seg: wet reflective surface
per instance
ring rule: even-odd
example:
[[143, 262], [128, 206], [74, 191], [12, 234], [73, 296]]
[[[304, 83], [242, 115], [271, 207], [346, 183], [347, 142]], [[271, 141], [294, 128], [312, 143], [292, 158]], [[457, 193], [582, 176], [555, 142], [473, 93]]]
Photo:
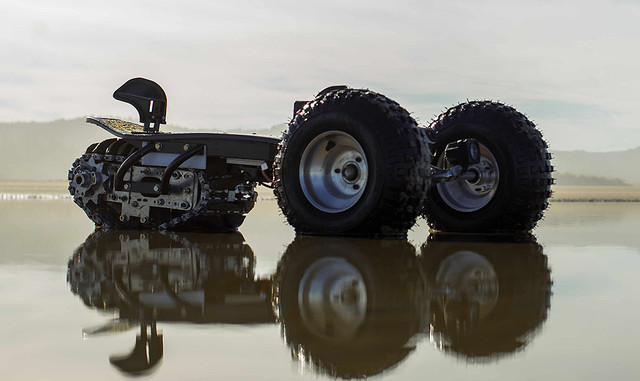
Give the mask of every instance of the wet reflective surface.
[[640, 264], [640, 204], [554, 204], [534, 237], [428, 235], [424, 222], [412, 230], [408, 240], [376, 240], [341, 238], [295, 237], [278, 212], [274, 201], [260, 202], [237, 234], [186, 234], [126, 231], [95, 231], [69, 201], [0, 202], [3, 251], [0, 261], [0, 338], [0, 361], [5, 379], [113, 379], [135, 376], [157, 379], [293, 379], [378, 378], [407, 380], [435, 376], [439, 379], [564, 379], [597, 380], [607, 377], [638, 379], [640, 293], [636, 279]]

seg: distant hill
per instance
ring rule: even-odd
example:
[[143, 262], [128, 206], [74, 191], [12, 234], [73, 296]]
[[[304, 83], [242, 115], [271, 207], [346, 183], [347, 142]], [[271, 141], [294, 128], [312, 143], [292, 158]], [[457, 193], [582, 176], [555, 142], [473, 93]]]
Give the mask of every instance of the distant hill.
[[594, 176], [608, 178], [612, 179], [617, 178], [625, 182], [633, 184], [640, 184], [640, 170], [638, 166], [640, 163], [640, 147], [634, 149], [622, 151], [596, 153], [583, 151], [557, 151], [553, 152], [553, 164], [557, 172], [562, 173], [570, 173], [575, 175]]
[[[112, 137], [109, 133], [94, 125], [85, 123], [85, 118], [74, 118], [76, 119], [58, 120], [47, 122], [0, 122], [0, 180], [55, 180], [66, 179], [67, 172], [74, 160], [83, 153], [90, 144]], [[267, 129], [252, 131], [226, 131], [231, 132], [254, 133], [262, 135], [280, 136], [286, 125], [282, 124]], [[194, 132], [179, 126], [169, 125], [160, 127], [163, 131], [180, 132]]]
[[[85, 117], [47, 122], [0, 122], [0, 180], [57, 180], [66, 179], [67, 172], [73, 161], [84, 152], [88, 145], [111, 137], [110, 134], [96, 126], [85, 123]], [[553, 163], [558, 184], [571, 185], [605, 185], [640, 184], [640, 170], [636, 167], [640, 161], [640, 147], [632, 150], [615, 152], [595, 153], [580, 151], [553, 151]], [[260, 130], [225, 131], [230, 132], [255, 133], [261, 135], [279, 137], [286, 128], [285, 123]], [[162, 126], [162, 130], [176, 132], [185, 132], [194, 131], [176, 125]]]
[[554, 176], [555, 180], [555, 184], [559, 185], [574, 186], [629, 186], [629, 184], [622, 180], [618, 178], [609, 178], [596, 176], [578, 175], [573, 174], [569, 173], [564, 173], [555, 173]]
[[0, 179], [29, 179], [52, 180], [66, 178], [66, 174], [74, 159], [82, 153], [90, 143], [105, 139], [110, 136], [107, 132], [84, 123], [84, 118], [67, 120], [58, 120], [44, 123], [38, 122], [0, 123]]

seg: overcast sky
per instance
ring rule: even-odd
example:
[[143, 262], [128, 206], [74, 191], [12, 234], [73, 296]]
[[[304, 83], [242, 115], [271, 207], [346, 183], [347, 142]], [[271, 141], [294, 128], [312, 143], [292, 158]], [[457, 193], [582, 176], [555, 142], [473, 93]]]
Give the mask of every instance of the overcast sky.
[[168, 96], [168, 123], [194, 128], [259, 129], [289, 121], [294, 100], [308, 99], [327, 85], [341, 84], [372, 89], [395, 99], [424, 124], [448, 107], [468, 99], [492, 99], [509, 103], [532, 118], [544, 133], [552, 149], [603, 151], [640, 147], [640, 4], [633, 1], [396, 1], [176, 1], [2, 0], [0, 31], [0, 121], [48, 120], [93, 115], [103, 115], [135, 118], [135, 109], [112, 98], [112, 92], [129, 78], [143, 76], [162, 84]]

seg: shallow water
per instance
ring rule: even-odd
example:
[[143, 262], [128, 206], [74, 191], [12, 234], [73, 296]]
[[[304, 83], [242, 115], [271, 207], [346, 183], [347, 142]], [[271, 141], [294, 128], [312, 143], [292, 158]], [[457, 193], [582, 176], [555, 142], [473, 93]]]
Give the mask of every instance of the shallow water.
[[0, 317], [0, 367], [3, 379], [117, 379], [136, 374], [155, 379], [322, 379], [367, 377], [406, 380], [435, 377], [439, 379], [514, 380], [566, 379], [571, 380], [638, 379], [640, 375], [639, 353], [640, 289], [636, 284], [640, 263], [640, 203], [601, 204], [554, 203], [536, 231], [536, 239], [500, 240], [483, 237], [429, 237], [423, 221], [412, 230], [407, 241], [324, 238], [296, 238], [272, 201], [260, 201], [237, 235], [164, 234], [132, 232], [94, 233], [91, 223], [70, 200], [0, 201]]

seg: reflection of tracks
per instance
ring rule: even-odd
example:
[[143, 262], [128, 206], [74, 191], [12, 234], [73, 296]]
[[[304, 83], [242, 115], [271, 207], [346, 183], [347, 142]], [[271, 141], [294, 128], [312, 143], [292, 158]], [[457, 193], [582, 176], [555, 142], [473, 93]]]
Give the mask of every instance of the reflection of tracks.
[[79, 295], [86, 305], [104, 310], [116, 310], [121, 318], [102, 327], [84, 331], [88, 335], [122, 330], [138, 324], [141, 330], [132, 353], [120, 356], [111, 356], [110, 361], [121, 370], [131, 374], [140, 374], [155, 369], [162, 357], [163, 350], [162, 335], [157, 334], [157, 321], [189, 321], [199, 323], [267, 323], [275, 321], [270, 305], [270, 281], [255, 279], [255, 256], [240, 233], [208, 235], [148, 232], [106, 231], [96, 231], [78, 248], [69, 262], [67, 278], [73, 293]]
[[287, 247], [271, 280], [255, 278], [255, 255], [240, 234], [186, 234], [147, 232], [98, 232], [90, 235], [69, 261], [68, 280], [73, 291], [90, 307], [119, 312], [120, 319], [85, 333], [90, 334], [121, 330], [139, 324], [140, 330], [133, 352], [122, 356], [112, 356], [111, 362], [123, 371], [137, 375], [156, 368], [163, 354], [162, 336], [157, 333], [156, 323], [160, 321], [180, 321], [241, 324], [280, 322], [293, 358], [312, 371], [336, 377], [367, 377], [393, 368], [411, 353], [420, 337], [428, 333], [438, 348], [472, 362], [492, 360], [525, 348], [547, 317], [551, 292], [550, 272], [541, 246], [532, 238], [492, 241], [485, 237], [440, 235], [432, 236], [422, 245], [420, 255], [407, 241], [311, 237], [298, 237]]
[[240, 233], [207, 235], [148, 232], [98, 231], [89, 237], [81, 247], [77, 249], [69, 263], [68, 280], [74, 293], [79, 295], [87, 305], [103, 309], [118, 308], [121, 317], [135, 319], [138, 309], [152, 309], [156, 320], [184, 320], [198, 322], [234, 322], [240, 320], [271, 321], [274, 319], [264, 316], [248, 316], [243, 308], [235, 312], [233, 302], [241, 299], [247, 302], [253, 295], [259, 305], [268, 306], [268, 292], [270, 288], [267, 281], [255, 281], [255, 256]]

